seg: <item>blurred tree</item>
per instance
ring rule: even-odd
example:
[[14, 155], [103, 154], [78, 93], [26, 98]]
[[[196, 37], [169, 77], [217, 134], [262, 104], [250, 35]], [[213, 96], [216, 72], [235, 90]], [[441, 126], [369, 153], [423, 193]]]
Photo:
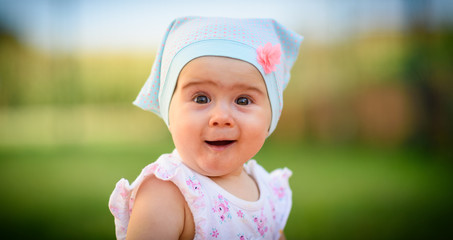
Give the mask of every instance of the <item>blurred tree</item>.
[[448, 26], [440, 29], [433, 29], [431, 22], [433, 18], [430, 16], [432, 4], [430, 0], [404, 0], [406, 13], [405, 16], [407, 22], [409, 43], [411, 47], [405, 65], [406, 65], [405, 78], [408, 84], [413, 90], [413, 99], [417, 103], [418, 111], [416, 130], [411, 142], [419, 149], [427, 153], [432, 153], [440, 149], [449, 151], [453, 143], [453, 130], [452, 126], [453, 120], [452, 84], [451, 80], [453, 76], [453, 67], [452, 63], [453, 49], [451, 46], [452, 38], [452, 34], [451, 30]]
[[15, 36], [6, 28], [2, 26], [0, 21], [0, 90], [0, 106], [15, 105], [20, 104], [23, 98], [21, 89], [21, 83], [20, 79], [17, 79], [17, 74], [16, 70], [19, 64], [21, 63], [16, 60], [21, 56], [26, 54], [24, 47], [20, 44]]

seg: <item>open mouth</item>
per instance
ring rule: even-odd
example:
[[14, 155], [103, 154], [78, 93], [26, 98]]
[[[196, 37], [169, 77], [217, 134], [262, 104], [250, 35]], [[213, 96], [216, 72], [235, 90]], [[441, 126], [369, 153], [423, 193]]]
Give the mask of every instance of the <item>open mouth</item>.
[[217, 146], [227, 146], [235, 142], [235, 140], [220, 140], [218, 141], [205, 141], [208, 145]]

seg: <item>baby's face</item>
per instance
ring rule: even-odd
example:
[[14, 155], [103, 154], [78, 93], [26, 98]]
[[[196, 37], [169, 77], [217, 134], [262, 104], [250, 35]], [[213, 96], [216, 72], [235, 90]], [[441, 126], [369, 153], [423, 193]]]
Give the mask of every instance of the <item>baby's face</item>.
[[255, 155], [262, 146], [267, 136], [271, 120], [271, 109], [264, 80], [258, 70], [252, 65], [246, 62], [229, 58], [208, 56], [195, 59], [188, 63], [180, 73], [169, 111], [170, 130], [175, 145], [185, 164], [199, 173], [208, 176], [222, 176], [241, 173], [243, 164]]

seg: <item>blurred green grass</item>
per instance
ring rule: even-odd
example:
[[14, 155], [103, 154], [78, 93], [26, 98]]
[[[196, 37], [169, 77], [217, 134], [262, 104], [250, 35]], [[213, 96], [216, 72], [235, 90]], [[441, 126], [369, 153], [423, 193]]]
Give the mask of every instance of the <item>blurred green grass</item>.
[[[299, 143], [280, 143], [270, 138], [256, 158], [267, 170], [288, 166], [294, 173], [290, 181], [293, 191], [293, 208], [285, 231], [288, 239], [444, 239], [453, 236], [451, 200], [453, 196], [451, 166], [439, 156], [429, 162], [412, 150], [387, 150], [364, 147], [314, 145]], [[108, 198], [116, 183], [122, 176], [133, 181], [145, 165], [155, 160], [160, 154], [171, 151], [173, 147], [169, 138], [159, 143], [147, 144], [122, 144], [54, 145], [46, 147], [26, 146], [0, 147], [1, 216], [1, 230], [11, 239], [114, 239], [113, 219], [107, 207]]]

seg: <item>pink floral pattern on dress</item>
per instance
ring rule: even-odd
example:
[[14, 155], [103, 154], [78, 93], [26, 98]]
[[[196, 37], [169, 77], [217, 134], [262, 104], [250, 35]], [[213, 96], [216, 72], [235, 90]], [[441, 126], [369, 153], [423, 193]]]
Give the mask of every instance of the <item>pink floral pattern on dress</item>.
[[277, 181], [273, 181], [271, 184], [272, 189], [274, 193], [278, 198], [280, 200], [284, 198], [282, 197], [284, 197], [286, 193], [285, 192], [285, 188]]
[[191, 204], [194, 208], [199, 209], [205, 208], [204, 193], [202, 186], [199, 180], [193, 175], [193, 176], [186, 178], [185, 182], [188, 187], [188, 191], [192, 194], [188, 194], [192, 197], [186, 200], [189, 201], [193, 204]]
[[172, 174], [170, 174], [169, 169], [158, 165], [149, 165], [145, 170], [145, 174], [147, 175], [151, 175], [153, 174], [162, 179], [166, 180], [170, 178]]
[[123, 199], [127, 199], [130, 195], [131, 194], [130, 191], [131, 190], [129, 190], [123, 185], [121, 185], [120, 194]]
[[275, 221], [276, 217], [276, 210], [275, 205], [272, 199], [269, 199], [269, 204], [271, 208], [272, 217]]
[[219, 233], [217, 229], [213, 228], [211, 234], [212, 237], [217, 238], [219, 235]]
[[135, 198], [133, 197], [131, 197], [129, 201], [129, 213], [132, 213], [132, 209], [135, 202]]
[[262, 237], [264, 237], [265, 234], [268, 230], [267, 223], [267, 219], [263, 212], [263, 210], [262, 208], [260, 216], [254, 216], [254, 218], [253, 219], [256, 224], [257, 230]]
[[186, 184], [190, 187], [193, 192], [202, 197], [204, 196], [201, 185], [198, 179], [195, 178], [195, 176], [193, 176], [186, 180]]
[[220, 193], [215, 201], [213, 209], [212, 207], [213, 212], [217, 214], [218, 218], [220, 219], [220, 223], [224, 223], [227, 219], [231, 219], [232, 218], [229, 210], [229, 206], [228, 202]]
[[243, 234], [237, 234], [239, 240], [248, 240], [251, 239], [247, 237]]

